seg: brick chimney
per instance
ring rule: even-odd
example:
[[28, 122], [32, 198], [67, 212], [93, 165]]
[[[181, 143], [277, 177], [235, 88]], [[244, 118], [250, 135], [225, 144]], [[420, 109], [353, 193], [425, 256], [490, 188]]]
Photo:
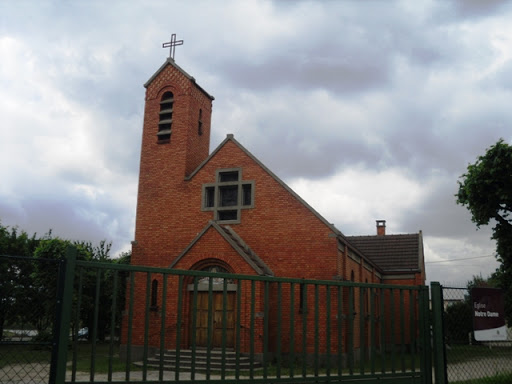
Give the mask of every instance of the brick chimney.
[[377, 236], [384, 236], [386, 233], [386, 221], [384, 220], [376, 220], [377, 234]]

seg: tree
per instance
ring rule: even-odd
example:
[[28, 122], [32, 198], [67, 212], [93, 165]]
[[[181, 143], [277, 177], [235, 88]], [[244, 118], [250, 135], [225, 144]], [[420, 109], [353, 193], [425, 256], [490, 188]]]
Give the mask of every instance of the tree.
[[[32, 268], [32, 264], [25, 259], [17, 258], [11, 258], [1, 257], [0, 262], [0, 338], [2, 340], [4, 327], [8, 322], [12, 325], [17, 324], [23, 324], [27, 314], [31, 312], [31, 308], [25, 304], [25, 289], [31, 285], [30, 276]], [[27, 233], [23, 231], [20, 232], [17, 227], [11, 228], [0, 226], [0, 255], [23, 256], [32, 256], [38, 241], [35, 236], [29, 237]]]
[[[101, 240], [99, 246], [94, 246], [89, 242], [78, 241], [72, 242], [58, 238], [54, 238], [50, 235], [41, 240], [33, 256], [41, 261], [36, 263], [32, 274], [33, 284], [33, 289], [30, 294], [30, 298], [33, 302], [32, 307], [40, 314], [35, 325], [40, 333], [48, 332], [54, 320], [55, 306], [54, 298], [56, 289], [57, 265], [51, 261], [63, 258], [69, 245], [77, 248], [77, 260], [94, 261], [105, 263], [115, 263], [110, 257], [111, 244]], [[110, 302], [113, 293], [112, 274], [110, 270], [82, 268], [77, 270], [74, 285], [74, 305], [77, 305], [77, 295], [80, 289], [79, 285], [81, 280], [80, 312], [78, 316], [78, 324], [74, 323], [75, 316], [72, 317], [72, 328], [77, 329], [81, 327], [86, 327], [90, 330], [94, 329], [95, 315], [96, 288], [99, 284], [99, 306], [96, 328], [98, 339], [104, 340], [111, 324], [112, 312], [110, 305], [102, 305]], [[120, 309], [116, 314], [116, 318], [120, 319]], [[118, 290], [115, 294], [125, 294]]]
[[[17, 227], [11, 228], [0, 226], [0, 275], [0, 339], [2, 339], [4, 326], [8, 325], [20, 327], [29, 326], [38, 330], [38, 337], [49, 337], [55, 320], [57, 279], [59, 266], [57, 261], [64, 256], [69, 245], [76, 247], [78, 260], [91, 261], [114, 264], [130, 264], [131, 252], [122, 253], [117, 260], [110, 257], [111, 243], [102, 240], [97, 247], [88, 242], [64, 240], [53, 236], [50, 230], [43, 238], [29, 237], [25, 231], [19, 231]], [[77, 295], [81, 281], [80, 313], [76, 316], [72, 316], [72, 328], [87, 327], [92, 330], [96, 320], [96, 336], [103, 341], [110, 330], [114, 318], [116, 330], [120, 328], [121, 314], [125, 304], [126, 280], [127, 273], [123, 271], [118, 272], [108, 269], [82, 268], [81, 280], [76, 276], [74, 284], [74, 307], [77, 303]], [[98, 316], [95, 321], [96, 286], [99, 286], [99, 301]], [[115, 295], [117, 304], [113, 313], [111, 305], [104, 305], [110, 302]], [[114, 275], [117, 275], [117, 286], [114, 288]]]
[[479, 227], [490, 223], [494, 223], [492, 239], [496, 240], [496, 256], [501, 265], [493, 276], [498, 282], [498, 286], [505, 291], [505, 311], [508, 324], [512, 326], [512, 220], [511, 216], [512, 210], [512, 146], [500, 139], [497, 143], [490, 147], [483, 156], [479, 156], [475, 163], [468, 165], [467, 172], [463, 174], [458, 182], [459, 188], [457, 195], [457, 203], [466, 207], [471, 213], [473, 222]]
[[469, 293], [474, 288], [499, 288], [499, 281], [493, 276], [495, 275], [485, 278], [484, 278], [480, 275], [481, 276], [476, 276], [474, 275], [472, 279], [473, 280], [468, 281], [466, 286]]

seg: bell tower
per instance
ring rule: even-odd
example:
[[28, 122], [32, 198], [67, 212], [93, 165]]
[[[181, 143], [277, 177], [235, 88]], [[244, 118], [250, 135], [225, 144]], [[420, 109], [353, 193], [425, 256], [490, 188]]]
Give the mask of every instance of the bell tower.
[[174, 36], [170, 43], [164, 43], [164, 47], [171, 47], [170, 56], [144, 85], [146, 89], [137, 204], [135, 238], [132, 249], [132, 264], [159, 265], [152, 255], [159, 251], [152, 249], [156, 239], [171, 241], [172, 235], [164, 229], [175, 226], [181, 198], [186, 191], [186, 178], [209, 156], [211, 114], [213, 97], [197, 84], [194, 78], [176, 64], [174, 58], [174, 46], [179, 45]]

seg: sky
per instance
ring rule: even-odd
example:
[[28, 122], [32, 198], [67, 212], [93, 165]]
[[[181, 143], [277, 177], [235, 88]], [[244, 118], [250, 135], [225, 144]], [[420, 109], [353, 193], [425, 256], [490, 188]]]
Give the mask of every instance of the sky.
[[170, 55], [162, 46], [175, 33], [185, 44], [176, 48], [175, 61], [215, 98], [213, 104], [211, 152], [229, 133], [345, 235], [375, 235], [375, 220], [386, 220], [387, 234], [423, 233], [427, 279], [449, 286], [462, 286], [475, 275], [487, 276], [496, 269], [495, 246], [489, 226], [477, 230], [466, 208], [456, 204], [458, 181], [469, 165], [501, 138], [512, 144], [512, 98], [512, 3], [503, 1], [221, 1], [16, 1], [0, 0], [0, 211], [0, 224], [44, 236], [50, 229], [54, 236], [75, 240], [112, 242], [112, 255], [129, 250], [134, 230], [145, 89], [143, 85]]

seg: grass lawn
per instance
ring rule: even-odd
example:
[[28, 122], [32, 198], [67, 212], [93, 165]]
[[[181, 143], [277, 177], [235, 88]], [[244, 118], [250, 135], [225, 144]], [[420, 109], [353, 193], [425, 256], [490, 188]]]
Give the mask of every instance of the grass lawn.
[[16, 345], [8, 344], [2, 344], [0, 347], [0, 369], [7, 365], [20, 364], [28, 364], [33, 363], [50, 364], [51, 358], [51, 352], [49, 347], [39, 346], [36, 349], [34, 345], [24, 345], [20, 344]]
[[[94, 368], [91, 364], [92, 346], [90, 343], [77, 343], [76, 360], [76, 371], [90, 372], [93, 367], [95, 373], [108, 373], [111, 366], [112, 372], [121, 372], [126, 370], [126, 363], [120, 360], [119, 355], [119, 346], [114, 344], [112, 356], [110, 357], [110, 343], [97, 343], [95, 347], [94, 360], [93, 358]], [[73, 352], [70, 350], [68, 354], [68, 368], [71, 368], [73, 361]], [[132, 371], [138, 371], [141, 369], [132, 364], [129, 368]]]
[[[92, 345], [88, 342], [79, 342], [77, 345], [76, 356], [70, 348], [67, 359], [69, 369], [76, 363], [76, 371], [81, 372], [90, 372], [92, 368], [97, 373], [108, 373], [110, 369], [114, 372], [121, 372], [126, 371], [126, 363], [120, 360], [119, 355], [119, 345], [114, 345], [111, 357], [110, 354], [110, 343], [96, 343], [93, 362], [91, 362], [91, 356], [93, 356]], [[49, 349], [35, 349], [34, 346], [8, 345], [2, 345], [0, 348], [0, 368], [8, 364], [31, 363], [36, 363], [50, 364], [51, 358], [51, 353]], [[373, 370], [377, 373], [381, 372], [384, 366], [385, 371], [389, 372], [393, 369], [397, 372], [402, 371], [402, 360], [400, 354], [396, 354], [394, 361], [388, 354], [384, 358], [377, 356], [374, 362], [366, 361], [364, 365], [364, 372], [367, 374]], [[282, 365], [279, 369], [275, 364], [270, 364], [267, 369], [269, 375], [276, 375], [279, 370], [282, 376], [289, 374], [290, 370], [289, 366]], [[410, 355], [404, 355], [403, 363], [406, 370], [411, 370], [413, 363]], [[302, 366], [298, 363], [293, 366], [293, 372], [300, 375], [302, 372]], [[352, 369], [353, 373], [357, 374], [361, 372], [361, 368], [359, 363], [354, 363]], [[328, 371], [324, 364], [318, 367], [317, 373], [323, 375]], [[338, 370], [337, 365], [333, 364], [330, 369], [331, 375], [337, 374]], [[416, 370], [419, 370], [419, 356], [415, 356], [414, 366]], [[315, 367], [307, 366], [307, 374], [311, 374], [315, 373]], [[343, 374], [350, 373], [346, 361], [343, 365]], [[132, 371], [140, 371], [142, 368], [132, 365], [128, 368]]]
[[[77, 344], [76, 357], [70, 347], [68, 354], [68, 371], [72, 368], [74, 360], [77, 372], [91, 372], [91, 368], [96, 373], [121, 372], [126, 371], [126, 363], [119, 359], [119, 345], [114, 345], [111, 356], [110, 343], [97, 343], [93, 355], [92, 346], [89, 342], [81, 342]], [[0, 345], [0, 368], [10, 364], [26, 364], [35, 363], [50, 364], [51, 354], [49, 347], [36, 347], [32, 345]], [[451, 364], [498, 358], [512, 357], [512, 347], [499, 347], [490, 348], [479, 345], [475, 346], [459, 345], [447, 349], [447, 362]], [[383, 370], [387, 372], [393, 371], [402, 372], [402, 362], [406, 370], [410, 372], [412, 365], [419, 372], [419, 355], [415, 356], [414, 363], [409, 355], [405, 353], [403, 363], [400, 354], [396, 354], [394, 360], [390, 354], [376, 357], [375, 361], [366, 361], [364, 365], [364, 374], [371, 374], [372, 370], [378, 374]], [[512, 373], [480, 379], [455, 382], [457, 384], [512, 384]], [[291, 371], [285, 360], [280, 368], [274, 363], [267, 367], [267, 372], [270, 377], [279, 374], [286, 377]], [[306, 371], [308, 375], [313, 374], [326, 375], [328, 369], [324, 364], [316, 368], [309, 366]], [[297, 362], [293, 368], [294, 375], [302, 375], [302, 366]], [[361, 372], [360, 364], [354, 363], [352, 371], [356, 375]], [[330, 369], [330, 374], [334, 376], [338, 373], [338, 366], [333, 364]], [[344, 361], [341, 373], [346, 374], [351, 373]], [[139, 371], [143, 368], [132, 365], [128, 366], [130, 371]], [[255, 370], [255, 374], [261, 374], [263, 369]], [[95, 357], [91, 363], [91, 356]]]
[[[51, 359], [51, 351], [49, 347], [29, 345], [19, 345], [5, 344], [0, 346], [0, 369], [8, 365], [37, 363], [50, 365]], [[96, 373], [107, 373], [111, 364], [113, 371], [126, 371], [126, 364], [119, 359], [119, 346], [114, 346], [112, 358], [109, 358], [110, 352], [110, 345], [107, 343], [98, 343], [96, 346], [94, 362], [94, 369]], [[90, 372], [91, 368], [91, 363], [92, 345], [89, 343], [77, 343], [76, 366], [76, 370], [81, 371]], [[73, 360], [73, 351], [69, 349], [67, 361], [70, 370]], [[140, 369], [132, 365], [129, 370], [135, 371]]]
[[447, 363], [452, 364], [475, 360], [479, 360], [483, 358], [500, 358], [512, 356], [512, 347], [494, 347], [490, 348], [483, 345], [454, 345], [446, 349]]

